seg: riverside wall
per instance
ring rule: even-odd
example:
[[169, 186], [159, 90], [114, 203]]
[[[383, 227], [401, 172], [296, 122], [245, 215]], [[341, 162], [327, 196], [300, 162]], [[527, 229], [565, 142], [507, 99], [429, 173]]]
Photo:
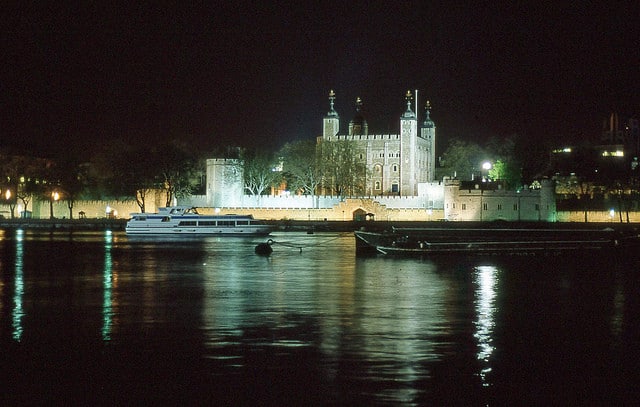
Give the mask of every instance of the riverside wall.
[[[396, 204], [407, 202], [403, 200], [392, 201], [397, 205], [385, 205], [372, 198], [359, 198], [338, 200], [334, 206], [326, 208], [288, 207], [272, 207], [268, 206], [254, 207], [207, 208], [200, 205], [197, 199], [192, 202], [179, 202], [179, 204], [197, 204], [201, 213], [240, 214], [251, 214], [255, 217], [274, 221], [285, 220], [308, 221], [341, 221], [364, 220], [395, 221], [439, 221], [445, 219], [444, 209], [411, 208]], [[75, 201], [73, 209], [73, 219], [128, 219], [131, 213], [140, 212], [139, 208], [135, 201]], [[616, 223], [640, 223], [640, 211], [623, 212], [621, 217], [617, 211], [586, 211], [587, 222]], [[50, 219], [49, 201], [31, 203], [28, 209], [33, 219]], [[585, 211], [557, 211], [554, 218], [559, 222], [585, 222]], [[57, 219], [69, 219], [69, 209], [65, 201], [53, 202], [53, 217]], [[147, 213], [156, 212], [161, 203], [151, 199], [146, 205]], [[9, 205], [0, 205], [0, 215], [5, 219], [10, 219], [11, 215]], [[16, 209], [14, 216], [19, 217]]]

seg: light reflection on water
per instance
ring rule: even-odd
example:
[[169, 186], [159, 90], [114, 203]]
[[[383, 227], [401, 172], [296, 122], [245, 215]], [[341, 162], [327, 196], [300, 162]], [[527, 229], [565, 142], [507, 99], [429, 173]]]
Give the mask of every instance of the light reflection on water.
[[14, 303], [12, 314], [13, 315], [12, 322], [13, 331], [12, 336], [14, 340], [19, 341], [21, 340], [23, 331], [22, 320], [24, 316], [23, 299], [24, 292], [23, 261], [24, 254], [23, 243], [24, 230], [18, 229], [16, 232], [15, 242], [15, 276]]
[[493, 339], [496, 308], [495, 304], [496, 290], [498, 283], [498, 269], [494, 266], [483, 265], [475, 268], [474, 273], [475, 281], [477, 286], [475, 304], [476, 304], [477, 320], [475, 321], [476, 329], [474, 336], [478, 341], [478, 358], [482, 363], [483, 366], [480, 372], [480, 376], [484, 386], [490, 386], [486, 375], [491, 371], [490, 358], [494, 350]]
[[113, 286], [112, 279], [112, 269], [113, 265], [111, 252], [113, 243], [113, 234], [111, 230], [106, 230], [104, 236], [105, 243], [104, 244], [105, 253], [104, 258], [104, 285], [103, 316], [102, 339], [106, 341], [110, 340], [112, 320], [112, 290]]
[[[553, 369], [564, 365], [564, 357], [548, 350], [561, 347], [588, 368], [591, 357], [561, 338], [571, 337], [558, 321], [573, 319], [572, 334], [589, 335], [589, 324], [581, 325], [579, 316], [602, 321], [608, 332], [600, 337], [602, 347], [621, 352], [637, 346], [632, 333], [640, 331], [634, 318], [637, 302], [633, 285], [619, 275], [610, 281], [603, 275], [593, 284], [563, 270], [565, 266], [546, 265], [531, 276], [528, 263], [470, 259], [409, 259], [382, 257], [355, 258], [353, 235], [333, 233], [276, 233], [271, 257], [254, 255], [254, 246], [265, 239], [243, 238], [172, 239], [131, 239], [118, 232], [46, 233], [19, 231], [0, 237], [2, 253], [0, 291], [0, 343], [21, 344], [18, 361], [33, 360], [32, 370], [41, 372], [37, 360], [50, 358], [50, 366], [76, 357], [81, 364], [91, 359], [74, 349], [99, 354], [101, 371], [83, 366], [89, 381], [119, 394], [120, 377], [139, 377], [141, 389], [160, 380], [149, 371], [177, 370], [185, 377], [171, 389], [179, 394], [184, 385], [207, 402], [211, 388], [224, 389], [218, 381], [285, 402], [289, 393], [312, 403], [377, 404], [485, 404], [492, 400], [509, 400], [509, 391], [542, 392], [544, 399], [554, 399], [535, 384], [540, 372], [520, 369], [524, 366], [548, 365], [552, 381], [562, 382], [566, 377], [553, 377]], [[588, 308], [589, 316], [576, 315], [576, 307], [592, 298], [602, 306]], [[39, 373], [41, 381], [55, 381], [55, 373]], [[56, 352], [47, 352], [40, 344], [57, 344]], [[531, 329], [526, 322], [536, 317], [540, 326]], [[248, 392], [243, 401], [254, 401], [255, 394]], [[272, 395], [273, 381], [281, 396]], [[556, 310], [558, 314], [544, 313], [540, 309]], [[559, 334], [543, 336], [554, 329]]]

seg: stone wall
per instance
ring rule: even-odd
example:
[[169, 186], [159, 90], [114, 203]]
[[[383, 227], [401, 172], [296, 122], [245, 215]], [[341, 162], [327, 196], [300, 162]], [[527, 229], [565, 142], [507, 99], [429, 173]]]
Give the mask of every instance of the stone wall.
[[216, 209], [212, 208], [199, 208], [199, 213], [242, 214], [251, 214], [257, 218], [272, 220], [343, 221], [362, 220], [366, 217], [374, 220], [397, 221], [409, 220], [414, 221], [427, 221], [443, 219], [444, 213], [442, 209], [407, 208], [390, 208], [374, 200], [364, 198], [362, 199], [345, 199], [332, 208], [322, 208], [318, 209], [306, 208], [279, 208], [257, 207], [251, 208], [247, 207], [227, 208]]
[[[364, 218], [385, 221], [436, 221], [445, 219], [444, 209], [390, 207], [368, 197], [359, 199], [344, 199], [331, 208], [286, 208], [264, 207], [236, 207], [215, 209], [198, 205], [200, 213], [243, 214], [251, 214], [255, 217], [269, 220], [336, 221], [349, 221]], [[110, 217], [129, 219], [130, 213], [140, 212], [135, 201], [113, 201], [76, 201], [73, 210], [73, 217], [77, 219], [80, 212], [84, 212], [86, 218], [108, 218], [107, 207], [112, 211]], [[620, 223], [620, 216], [619, 212], [600, 211], [588, 211], [587, 216], [587, 222], [603, 222]], [[585, 211], [558, 211], [555, 218], [559, 222], [585, 222]], [[37, 201], [29, 206], [33, 218], [49, 219], [49, 201]], [[61, 219], [69, 217], [69, 211], [65, 201], [58, 201], [53, 204], [54, 217]], [[147, 204], [147, 213], [156, 212], [158, 207], [164, 206], [164, 202], [151, 199]], [[640, 223], [640, 210], [628, 213], [629, 221], [633, 223]], [[8, 205], [0, 205], [0, 214], [6, 218], [10, 218], [10, 209]], [[627, 214], [622, 212], [622, 221], [627, 222]], [[182, 205], [190, 203], [178, 202]], [[199, 201], [205, 201], [203, 196]], [[535, 219], [520, 219], [524, 220], [537, 220]]]
[[[135, 213], [140, 212], [140, 208], [134, 200], [79, 200], [74, 202], [72, 212], [73, 219], [81, 218], [81, 211], [85, 218], [99, 219], [100, 218], [129, 218], [131, 213]], [[35, 219], [49, 219], [51, 214], [51, 209], [50, 202], [32, 199], [26, 209], [30, 216]], [[149, 213], [157, 212], [157, 207], [165, 207], [165, 195], [161, 191], [149, 193], [145, 201], [145, 210]], [[52, 208], [54, 217], [60, 219], [67, 219], [71, 216], [66, 199], [53, 202]], [[10, 218], [11, 215], [10, 206], [6, 204], [0, 204], [0, 214], [5, 218]], [[22, 206], [14, 208], [14, 217], [20, 217], [19, 210], [23, 210]]]
[[[612, 212], [608, 211], [587, 211], [586, 217], [588, 222], [605, 222], [620, 223], [620, 213], [616, 211]], [[585, 211], [557, 211], [557, 222], [585, 222]], [[640, 211], [630, 211], [628, 215], [630, 223], [640, 223]], [[622, 211], [622, 222], [627, 223], [627, 213]]]

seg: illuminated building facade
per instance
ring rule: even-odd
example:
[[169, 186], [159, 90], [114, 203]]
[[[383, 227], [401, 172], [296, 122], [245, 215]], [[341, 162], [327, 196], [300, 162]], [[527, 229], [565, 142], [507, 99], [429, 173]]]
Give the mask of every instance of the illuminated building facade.
[[406, 109], [399, 119], [399, 134], [370, 134], [367, 122], [362, 113], [362, 99], [356, 98], [356, 114], [349, 123], [347, 133], [340, 133], [340, 117], [334, 107], [336, 93], [329, 91], [329, 111], [323, 120], [323, 133], [318, 139], [318, 144], [345, 141], [351, 142], [357, 159], [364, 165], [366, 174], [363, 194], [374, 196], [418, 196], [418, 184], [435, 181], [435, 125], [430, 116], [431, 104], [426, 102], [424, 120], [419, 124], [417, 114], [412, 108], [413, 96], [409, 90], [405, 96]]
[[611, 113], [608, 119], [604, 121], [601, 137], [601, 145], [597, 147], [602, 157], [638, 157], [640, 154], [640, 127], [637, 119], [631, 118], [625, 121], [621, 121], [617, 113]]

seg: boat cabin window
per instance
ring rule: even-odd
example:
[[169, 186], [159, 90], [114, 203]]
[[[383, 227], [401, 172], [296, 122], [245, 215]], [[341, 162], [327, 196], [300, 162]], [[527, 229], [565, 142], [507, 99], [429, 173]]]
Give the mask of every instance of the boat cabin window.
[[216, 225], [216, 221], [200, 221], [197, 223], [201, 226], [214, 226]]
[[235, 224], [235, 222], [233, 221], [220, 220], [222, 221], [218, 221], [218, 226], [227, 227], [233, 227]]
[[145, 216], [136, 216], [132, 219], [136, 221], [146, 221], [147, 219], [147, 217]]
[[180, 221], [178, 226], [196, 226], [197, 222], [195, 221]]
[[171, 218], [168, 216], [164, 216], [161, 221], [164, 222], [170, 222]]
[[245, 220], [238, 220], [237, 222], [236, 220], [236, 225], [239, 226], [244, 226], [249, 224], [249, 222]]

